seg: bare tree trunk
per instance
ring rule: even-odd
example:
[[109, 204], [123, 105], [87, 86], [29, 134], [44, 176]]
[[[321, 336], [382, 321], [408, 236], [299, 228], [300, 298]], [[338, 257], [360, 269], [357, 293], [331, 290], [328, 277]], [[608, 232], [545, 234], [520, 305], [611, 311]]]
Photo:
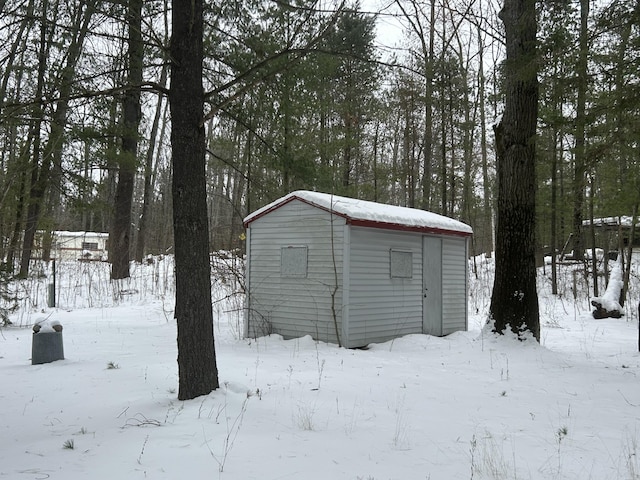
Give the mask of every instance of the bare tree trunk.
[[[13, 226], [13, 232], [8, 246], [6, 264], [9, 272], [13, 274], [15, 267], [16, 254], [19, 248], [20, 236], [23, 226], [22, 224], [25, 211], [25, 203], [26, 197], [28, 176], [27, 175], [27, 168], [22, 168], [19, 177], [19, 181], [17, 201], [15, 209], [15, 222]], [[23, 155], [28, 154], [28, 146], [25, 148], [27, 152], [20, 156], [18, 161], [28, 163], [28, 161], [22, 159]]]
[[592, 176], [591, 180], [591, 184], [589, 200], [589, 210], [590, 228], [589, 230], [591, 242], [591, 250], [592, 260], [591, 264], [593, 281], [593, 287], [594, 297], [599, 297], [598, 276], [596, 248], [596, 241], [594, 219], [594, 198], [595, 194], [594, 190], [595, 186], [595, 180]]
[[208, 394], [219, 386], [214, 344], [213, 317], [211, 302], [211, 279], [209, 254], [205, 167], [206, 138], [204, 124], [204, 95], [202, 82], [203, 70], [203, 0], [174, 0], [172, 5], [171, 72], [171, 82], [169, 98], [172, 122], [171, 142], [172, 146], [173, 181], [172, 186], [174, 238], [175, 242], [176, 298], [175, 311], [178, 333], [179, 400], [185, 400]]
[[396, 0], [397, 5], [410, 25], [411, 30], [415, 33], [420, 43], [423, 65], [425, 105], [424, 110], [423, 140], [422, 183], [422, 198], [420, 204], [421, 208], [426, 210], [430, 208], [433, 156], [433, 104], [434, 58], [435, 30], [435, 0], [429, 0], [430, 10], [428, 25], [423, 25], [422, 16], [422, 7], [418, 1], [410, 0], [411, 13], [406, 7], [404, 1]]
[[[631, 267], [633, 248], [633, 243], [636, 231], [636, 224], [638, 220], [638, 213], [639, 205], [637, 202], [633, 208], [633, 212], [627, 254], [626, 266], [624, 269], [623, 287], [621, 291], [619, 302], [622, 307], [624, 307], [626, 297], [629, 287]], [[624, 261], [624, 251], [620, 253], [623, 255], [623, 263]]]
[[[142, 262], [144, 255], [147, 232], [149, 224], [148, 219], [150, 212], [150, 204], [153, 187], [153, 167], [156, 150], [156, 144], [163, 107], [163, 95], [158, 95], [156, 110], [150, 134], [150, 139], [145, 161], [144, 174], [144, 187], [142, 209], [138, 226], [134, 259], [138, 262]], [[160, 85], [164, 87], [167, 80], [167, 66], [164, 66], [161, 72]]]
[[435, 48], [435, 0], [430, 0], [429, 33], [429, 38], [428, 47], [426, 49], [423, 41], [423, 53], [425, 57], [425, 117], [423, 149], [424, 158], [423, 162], [423, 201], [422, 208], [428, 210], [431, 208], [431, 191], [433, 156], [433, 91]]
[[379, 156], [378, 149], [380, 124], [380, 120], [376, 118], [375, 123], [375, 128], [373, 140], [372, 154], [373, 168], [373, 186], [374, 190], [373, 195], [373, 201], [378, 203], [378, 154]]
[[490, 259], [493, 251], [493, 225], [491, 185], [489, 175], [488, 162], [487, 141], [485, 103], [485, 85], [486, 81], [484, 73], [484, 67], [483, 58], [485, 54], [484, 43], [480, 26], [478, 26], [479, 58], [479, 69], [478, 73], [479, 77], [478, 86], [479, 105], [480, 115], [480, 140], [482, 163], [483, 193], [483, 223], [484, 227], [487, 231], [483, 240], [485, 254]]
[[[4, 74], [0, 88], [0, 106], [3, 106], [4, 103], [9, 82], [15, 61], [16, 54], [20, 45], [28, 41], [29, 36], [25, 34], [27, 28], [33, 24], [34, 12], [34, 0], [29, 0], [25, 16], [21, 23], [4, 63]], [[4, 11], [2, 8], [0, 11]], [[20, 69], [21, 72], [24, 69]]]
[[447, 139], [446, 116], [445, 100], [441, 100], [440, 114], [441, 128], [441, 155], [440, 162], [441, 178], [440, 180], [441, 214], [445, 216], [449, 215], [447, 201], [448, 200], [447, 193], [448, 178], [447, 161]]
[[[23, 253], [21, 263], [20, 276], [25, 277], [28, 273], [29, 264], [36, 230], [41, 217], [43, 204], [46, 192], [52, 185], [60, 189], [62, 155], [64, 144], [65, 129], [68, 115], [72, 81], [77, 63], [80, 57], [89, 26], [94, 10], [94, 2], [87, 2], [84, 12], [79, 9], [72, 39], [68, 47], [66, 63], [58, 80], [58, 98], [53, 115], [48, 139], [42, 152], [42, 162], [39, 167], [34, 163], [23, 244]], [[43, 9], [43, 24], [51, 20], [45, 20], [45, 16], [50, 14], [48, 4], [44, 4]], [[42, 51], [45, 57], [40, 59], [46, 63], [48, 43], [44, 43]], [[43, 66], [39, 75], [45, 75], [45, 66]], [[56, 9], [55, 4], [52, 9]]]
[[[16, 164], [15, 173], [7, 178], [6, 176], [0, 184], [2, 191], [0, 197], [0, 205], [5, 204], [5, 200], [11, 190], [15, 191], [16, 199], [10, 214], [13, 218], [12, 226], [0, 225], [0, 236], [4, 236], [4, 229], [13, 229], [7, 246], [5, 264], [10, 274], [14, 272], [16, 254], [19, 247], [21, 233], [23, 229], [23, 220], [25, 212], [26, 193], [28, 188], [27, 181], [29, 147], [32, 143], [28, 138], [25, 146], [19, 148], [17, 138], [17, 128], [13, 123], [9, 123], [5, 126], [7, 133], [2, 132], [8, 139], [8, 145], [9, 154], [6, 161], [6, 166]], [[16, 68], [16, 56], [19, 49], [24, 50], [29, 37], [25, 32], [34, 25], [34, 1], [30, 0], [26, 9], [26, 15], [20, 23], [8, 53], [4, 60], [4, 73], [0, 87], [0, 112], [3, 112], [9, 82], [12, 78], [18, 90], [21, 86], [26, 68]], [[4, 243], [0, 247], [0, 262], [5, 259]], [[3, 164], [0, 170], [5, 172], [9, 169], [4, 168], [5, 156], [2, 160]], [[33, 132], [33, 128], [29, 128], [29, 132]]]
[[582, 261], [584, 256], [584, 242], [582, 226], [586, 176], [585, 141], [586, 109], [588, 41], [588, 30], [589, 0], [580, 0], [580, 11], [581, 23], [579, 45], [579, 56], [577, 70], [577, 99], [575, 125], [575, 144], [573, 190], [574, 203], [573, 207], [574, 259]]
[[[41, 165], [41, 132], [43, 117], [43, 107], [39, 100], [33, 108], [34, 121], [29, 135], [32, 141], [31, 179], [29, 192], [27, 196], [26, 213], [22, 252], [20, 264], [19, 278], [27, 278], [37, 225], [40, 214], [42, 200], [48, 184], [48, 178], [50, 167], [50, 158], [43, 156]], [[38, 75], [35, 97], [41, 100], [44, 88], [47, 60], [50, 42], [47, 36], [47, 20], [46, 15], [49, 3], [45, 0], [42, 6], [40, 39], [38, 55]]]
[[553, 128], [552, 139], [553, 143], [551, 155], [551, 211], [550, 220], [551, 224], [550, 229], [551, 264], [552, 282], [552, 295], [558, 295], [557, 269], [557, 249], [558, 245], [557, 224], [557, 193], [558, 187], [557, 183], [558, 155], [558, 150], [557, 146], [558, 138], [558, 134], [556, 128]]
[[[158, 156], [153, 166], [152, 179], [154, 179], [155, 189], [162, 200], [153, 204], [156, 208], [152, 209], [148, 218], [153, 226], [150, 230], [149, 234], [155, 234], [155, 246], [158, 249], [164, 251], [173, 244], [172, 215], [172, 205], [170, 199], [170, 175], [163, 177], [161, 167], [171, 170], [170, 165], [161, 165], [160, 159], [163, 157]], [[162, 120], [159, 137], [161, 139], [166, 138], [166, 131], [170, 123], [169, 102], [165, 102], [162, 116]], [[154, 223], [154, 215], [159, 220]]]
[[505, 87], [505, 110], [501, 121], [496, 127], [496, 139], [498, 186], [496, 250], [496, 269], [490, 309], [495, 331], [502, 332], [508, 327], [520, 337], [524, 331], [529, 331], [539, 342], [540, 334], [539, 311], [536, 285], [535, 246], [535, 141], [538, 106], [538, 94], [536, 42], [537, 25], [536, 21], [535, 0], [506, 0], [500, 15], [505, 27], [506, 37]]
[[[471, 67], [468, 60], [464, 63], [462, 45], [459, 46], [461, 64], [466, 64], [463, 68], [463, 86], [464, 90], [463, 103], [464, 118], [463, 135], [463, 152], [462, 156], [463, 160], [464, 176], [462, 188], [462, 206], [460, 214], [463, 221], [467, 223], [471, 223], [471, 217], [474, 195], [474, 187], [472, 183], [472, 173], [475, 169], [473, 163], [473, 150], [474, 144], [473, 127], [476, 123], [475, 113], [472, 114], [472, 105], [469, 95], [470, 86], [467, 86], [469, 81], [467, 72]], [[471, 252], [475, 255], [475, 250]]]
[[75, 14], [75, 18], [71, 28], [72, 36], [67, 52], [67, 60], [58, 83], [58, 92], [60, 97], [56, 104], [56, 109], [52, 119], [51, 130], [43, 155], [50, 158], [51, 171], [49, 177], [48, 193], [46, 203], [46, 209], [43, 216], [46, 220], [42, 228], [45, 232], [43, 244], [42, 259], [48, 261], [50, 256], [51, 244], [53, 240], [52, 230], [54, 226], [53, 219], [56, 213], [60, 214], [61, 194], [63, 187], [63, 171], [62, 164], [64, 147], [66, 143], [65, 132], [68, 121], [68, 115], [73, 82], [76, 66], [81, 56], [85, 40], [89, 32], [90, 23], [95, 11], [95, 0], [90, 0], [83, 2], [79, 2]]
[[449, 176], [447, 192], [449, 195], [450, 201], [449, 199], [448, 215], [454, 216], [457, 196], [457, 180], [456, 176], [457, 162], [457, 157], [455, 127], [455, 115], [453, 103], [453, 90], [450, 83], [448, 89], [448, 98], [449, 128], [450, 132], [449, 136], [450, 146], [450, 165], [448, 173]]
[[143, 57], [142, 26], [142, 0], [129, 0], [127, 10], [128, 40], [128, 81], [127, 89], [124, 95], [123, 119], [122, 151], [120, 156], [118, 181], [114, 203], [114, 215], [112, 231], [110, 235], [110, 258], [112, 266], [111, 279], [120, 279], [129, 277], [131, 222], [131, 211], [133, 192], [137, 167], [138, 139], [138, 131], [141, 118], [140, 91], [142, 80]]

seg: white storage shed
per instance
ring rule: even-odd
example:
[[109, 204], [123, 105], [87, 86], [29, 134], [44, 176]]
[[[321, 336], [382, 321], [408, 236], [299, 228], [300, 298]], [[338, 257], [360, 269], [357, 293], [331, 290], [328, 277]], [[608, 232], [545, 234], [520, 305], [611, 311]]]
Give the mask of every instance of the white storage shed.
[[317, 340], [334, 343], [350, 348], [386, 341], [402, 335], [420, 333], [440, 336], [467, 329], [467, 273], [468, 239], [473, 233], [469, 226], [453, 219], [422, 210], [381, 204], [310, 191], [295, 191], [256, 211], [243, 220], [247, 231], [246, 301], [245, 336], [254, 337], [275, 333], [287, 338], [310, 335]]

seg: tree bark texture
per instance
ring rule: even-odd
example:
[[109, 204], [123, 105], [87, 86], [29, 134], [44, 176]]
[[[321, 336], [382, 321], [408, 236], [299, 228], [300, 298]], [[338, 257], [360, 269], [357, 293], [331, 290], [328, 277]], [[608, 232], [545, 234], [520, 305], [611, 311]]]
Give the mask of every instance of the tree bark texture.
[[[153, 189], [152, 181], [154, 176], [153, 172], [154, 158], [156, 154], [156, 147], [157, 137], [163, 109], [164, 99], [162, 95], [158, 95], [157, 105], [150, 134], [149, 144], [146, 155], [144, 169], [144, 186], [142, 208], [138, 228], [138, 234], [136, 240], [136, 244], [134, 257], [137, 262], [142, 262], [145, 251], [146, 239], [150, 222], [148, 218], [151, 210], [151, 200]], [[164, 87], [167, 80], [167, 68], [163, 66], [159, 84]]]
[[586, 175], [587, 170], [586, 161], [586, 139], [585, 135], [586, 119], [586, 105], [588, 74], [588, 59], [589, 55], [588, 46], [588, 20], [590, 0], [580, 0], [580, 11], [581, 23], [579, 39], [579, 55], [577, 69], [577, 92], [575, 126], [575, 144], [573, 190], [574, 201], [573, 212], [573, 231], [574, 235], [573, 258], [580, 261], [584, 261], [584, 235], [582, 223], [584, 216], [583, 212], [585, 201]]
[[127, 17], [128, 31], [128, 86], [124, 95], [123, 108], [123, 119], [122, 150], [119, 163], [118, 181], [114, 203], [114, 217], [109, 250], [112, 267], [111, 278], [116, 279], [129, 278], [129, 264], [131, 253], [131, 212], [137, 165], [138, 141], [138, 131], [141, 119], [140, 88], [142, 80], [143, 58], [143, 43], [141, 34], [142, 22], [142, 0], [129, 0]]
[[[19, 278], [26, 278], [29, 272], [29, 268], [42, 201], [47, 188], [50, 168], [50, 158], [42, 156], [41, 145], [41, 134], [44, 108], [42, 102], [37, 102], [34, 107], [33, 112], [34, 121], [31, 125], [29, 135], [32, 146], [30, 173], [31, 180], [27, 200], [23, 242]], [[45, 17], [45, 13], [48, 3], [44, 1], [40, 29], [40, 39], [38, 55], [38, 68], [36, 94], [38, 98], [42, 98], [44, 88], [49, 47]]]
[[215, 354], [211, 298], [208, 221], [207, 213], [205, 167], [205, 130], [203, 122], [204, 93], [202, 84], [203, 64], [203, 0], [174, 0], [172, 15], [172, 35], [170, 49], [172, 62], [169, 99], [172, 124], [171, 138], [172, 150], [173, 180], [172, 185], [176, 275], [176, 296], [175, 315], [177, 322], [179, 385], [178, 399], [184, 400], [207, 394], [219, 387]]
[[[492, 197], [491, 187], [488, 164], [487, 138], [485, 98], [485, 84], [486, 82], [484, 74], [483, 57], [485, 54], [482, 32], [478, 26], [478, 42], [481, 46], [478, 58], [479, 59], [478, 78], [478, 92], [480, 119], [480, 143], [482, 163], [483, 195], [483, 222], [485, 231], [483, 235], [481, 251], [486, 252], [487, 257], [490, 258], [494, 249], [493, 240], [493, 220]], [[474, 242], [478, 240], [474, 239]]]
[[498, 186], [496, 240], [496, 269], [490, 309], [495, 331], [504, 332], [508, 327], [519, 336], [526, 331], [530, 331], [538, 341], [540, 336], [538, 300], [536, 286], [535, 243], [535, 140], [538, 105], [538, 90], [536, 56], [536, 33], [535, 0], [506, 0], [500, 16], [505, 26], [507, 59], [505, 65], [505, 109], [502, 119], [495, 128], [497, 157], [497, 176]]
[[[55, 104], [55, 108], [52, 117], [48, 139], [43, 149], [40, 153], [40, 133], [34, 145], [34, 157], [27, 213], [25, 225], [20, 273], [20, 277], [27, 277], [29, 269], [29, 263], [32, 253], [36, 231], [40, 222], [47, 191], [53, 187], [60, 188], [62, 171], [60, 166], [62, 159], [70, 98], [76, 66], [80, 58], [84, 42], [88, 33], [89, 22], [94, 12], [93, 5], [90, 1], [84, 11], [79, 10], [73, 29], [73, 36], [67, 50], [66, 63], [57, 82], [56, 90], [59, 97]], [[47, 15], [48, 3], [44, 3], [43, 10], [41, 49], [39, 54], [38, 93], [37, 98], [42, 96], [48, 62], [49, 50], [52, 44], [53, 28], [49, 34], [49, 39], [45, 39], [46, 22], [43, 18]], [[34, 116], [39, 124], [38, 131], [42, 128], [43, 118], [43, 106], [38, 106], [39, 113]], [[42, 159], [39, 166], [37, 160], [41, 155]]]

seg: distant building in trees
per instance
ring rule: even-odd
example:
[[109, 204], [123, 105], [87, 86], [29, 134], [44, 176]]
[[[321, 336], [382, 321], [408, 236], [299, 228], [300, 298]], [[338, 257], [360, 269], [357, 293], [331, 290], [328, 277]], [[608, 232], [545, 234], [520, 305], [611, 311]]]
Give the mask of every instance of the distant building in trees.
[[[595, 247], [607, 250], [618, 250], [619, 248], [628, 246], [632, 235], [634, 239], [630, 242], [634, 246], [640, 246], [640, 223], [637, 218], [635, 228], [633, 228], [633, 217], [629, 216], [615, 216], [609, 217], [594, 218], [593, 222], [596, 238], [596, 243]], [[583, 220], [583, 232], [587, 238], [585, 244], [588, 248], [592, 247], [589, 237], [589, 231], [591, 227], [591, 220]]]
[[[106, 261], [107, 257], [109, 233], [89, 232], [79, 231], [75, 232], [69, 231], [54, 231], [51, 247], [51, 258], [58, 260]], [[32, 258], [41, 258], [43, 246], [44, 232], [38, 230], [35, 241], [35, 247]]]

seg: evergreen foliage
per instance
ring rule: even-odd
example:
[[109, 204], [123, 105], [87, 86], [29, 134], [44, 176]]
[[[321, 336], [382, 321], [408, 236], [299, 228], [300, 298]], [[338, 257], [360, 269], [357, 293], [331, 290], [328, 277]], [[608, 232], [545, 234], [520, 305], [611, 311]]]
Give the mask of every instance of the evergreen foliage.
[[14, 279], [4, 264], [0, 266], [0, 323], [4, 326], [10, 325], [9, 315], [18, 308], [17, 296], [10, 290], [10, 282]]
[[[504, 37], [496, 3], [466, 5], [409, 0], [392, 4], [384, 12], [369, 12], [359, 3], [319, 4], [311, 0], [281, 2], [252, 0], [208, 3], [204, 7], [203, 79], [205, 92], [207, 207], [211, 249], [243, 248], [242, 217], [291, 190], [306, 188], [432, 210], [470, 223], [475, 229], [474, 248], [490, 253], [496, 202], [495, 146], [490, 126], [505, 108]], [[28, 266], [28, 259], [47, 255], [48, 246], [24, 248], [24, 239], [44, 230], [109, 231], [115, 201], [119, 162], [123, 157], [124, 97], [135, 87], [140, 87], [141, 121], [134, 164], [130, 230], [138, 261], [146, 254], [170, 251], [173, 244], [171, 192], [170, 118], [167, 107], [168, 1], [142, 2], [142, 80], [130, 81], [127, 72], [127, 2], [106, 3], [95, 0], [67, 3], [7, 1], [2, 4], [0, 39], [0, 257], [9, 264]], [[579, 2], [564, 0], [537, 3], [540, 94], [536, 182], [537, 192], [536, 228], [538, 253], [558, 252], [574, 230], [575, 209], [583, 219], [631, 214], [640, 202], [639, 133], [640, 14], [636, 1], [589, 2], [586, 43], [586, 77], [581, 65]], [[391, 42], [377, 36], [383, 26], [401, 17], [405, 35]], [[580, 71], [585, 78], [584, 113], [578, 115]], [[579, 143], [576, 126], [580, 116], [584, 125], [584, 146]], [[578, 151], [583, 151], [584, 174], [574, 169]], [[591, 248], [587, 228], [585, 247]]]

